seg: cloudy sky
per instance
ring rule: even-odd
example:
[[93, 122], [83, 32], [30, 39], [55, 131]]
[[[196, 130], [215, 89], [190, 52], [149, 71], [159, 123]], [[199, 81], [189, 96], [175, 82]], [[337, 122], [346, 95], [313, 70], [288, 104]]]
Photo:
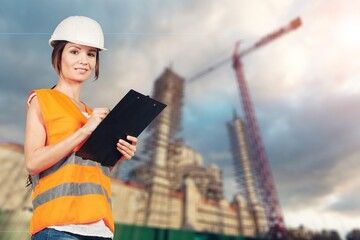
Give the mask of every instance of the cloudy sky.
[[[37, 0], [33, 1], [2, 0], [0, 11], [0, 141], [23, 142], [26, 109], [25, 104], [28, 92], [33, 89], [51, 87], [58, 79], [50, 63], [51, 49], [48, 45], [48, 40], [56, 25], [64, 18], [71, 15], [84, 15], [96, 19], [101, 25], [105, 34], [105, 45], [109, 50], [101, 53], [101, 68], [99, 81], [87, 83], [82, 94], [82, 100], [92, 107], [114, 106], [130, 87], [146, 94], [151, 94], [153, 81], [168, 66], [186, 79], [223, 59], [230, 57], [236, 41], [241, 40], [244, 47], [249, 46], [264, 35], [286, 24], [297, 16], [301, 17], [303, 24], [299, 29], [282, 37], [242, 59], [261, 132], [287, 225], [291, 227], [304, 226], [312, 229], [333, 228], [343, 233], [360, 224], [360, 160], [360, 113], [358, 109], [360, 105], [360, 2], [356, 0], [224, 0], [220, 1], [206, 0], [162, 1], [158, 0], [58, 1]], [[234, 109], [243, 116], [234, 70], [229, 63], [202, 78], [187, 84], [183, 112], [183, 136], [187, 144], [204, 155], [206, 165], [216, 162], [223, 171], [226, 195], [229, 200], [236, 191], [225, 123], [231, 119]]]

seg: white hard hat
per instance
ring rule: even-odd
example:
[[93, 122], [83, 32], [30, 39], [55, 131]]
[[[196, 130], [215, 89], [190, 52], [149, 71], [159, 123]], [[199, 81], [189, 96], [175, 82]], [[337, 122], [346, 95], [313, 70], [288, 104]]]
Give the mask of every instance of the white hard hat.
[[83, 16], [71, 16], [61, 21], [54, 31], [49, 41], [50, 46], [54, 48], [54, 41], [62, 40], [72, 42], [77, 44], [84, 45], [97, 48], [101, 50], [108, 50], [104, 46], [104, 36], [100, 25], [94, 20], [90, 18]]

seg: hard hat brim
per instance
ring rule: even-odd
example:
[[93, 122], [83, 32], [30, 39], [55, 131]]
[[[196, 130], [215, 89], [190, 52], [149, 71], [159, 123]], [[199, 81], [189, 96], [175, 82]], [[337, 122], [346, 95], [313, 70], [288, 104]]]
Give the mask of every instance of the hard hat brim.
[[55, 42], [58, 41], [65, 41], [81, 45], [97, 48], [100, 51], [104, 50], [108, 50], [107, 48], [101, 47], [94, 44], [85, 43], [80, 41], [69, 40], [59, 39], [51, 38], [49, 41], [49, 43], [50, 47], [54, 48]]

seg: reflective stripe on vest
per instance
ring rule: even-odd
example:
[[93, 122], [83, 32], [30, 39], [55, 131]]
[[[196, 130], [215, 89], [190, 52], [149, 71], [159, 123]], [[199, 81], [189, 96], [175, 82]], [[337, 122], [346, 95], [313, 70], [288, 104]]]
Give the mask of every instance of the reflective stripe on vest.
[[51, 167], [45, 170], [38, 175], [32, 176], [33, 188], [35, 188], [41, 178], [45, 177], [56, 171], [61, 168], [69, 164], [77, 164], [83, 166], [94, 166], [94, 167], [98, 166], [101, 170], [104, 175], [108, 177], [110, 177], [110, 169], [109, 167], [105, 167], [91, 160], [82, 159], [82, 158], [78, 156], [77, 157], [75, 153], [72, 153], [72, 154], [64, 158]]
[[[89, 182], [84, 183], [64, 183], [55, 187], [50, 189], [47, 191], [36, 196], [33, 200], [33, 208], [36, 209], [40, 205], [59, 197], [66, 196], [80, 196], [88, 194], [100, 194], [105, 196], [109, 204], [111, 205], [111, 199], [106, 189], [103, 189], [101, 185]], [[66, 166], [70, 164], [74, 164], [82, 166], [86, 166], [99, 167], [105, 176], [109, 177], [110, 173], [109, 167], [104, 167], [91, 160], [85, 160], [75, 154], [77, 153], [72, 153], [72, 154], [64, 158], [54, 165], [37, 175], [32, 176], [34, 190], [39, 183], [39, 180], [45, 177], [50, 175], [55, 172], [61, 168]]]
[[88, 194], [96, 194], [105, 195], [109, 204], [111, 204], [111, 200], [107, 193], [107, 191], [103, 189], [100, 185], [88, 182], [89, 183], [67, 183], [59, 185], [43, 193], [38, 195], [33, 201], [33, 204], [34, 210], [39, 206], [57, 198], [65, 196], [80, 196]]

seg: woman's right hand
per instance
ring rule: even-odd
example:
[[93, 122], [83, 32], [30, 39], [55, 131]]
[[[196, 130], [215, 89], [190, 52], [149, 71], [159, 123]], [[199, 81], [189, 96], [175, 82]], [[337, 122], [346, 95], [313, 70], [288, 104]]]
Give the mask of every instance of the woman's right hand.
[[100, 123], [108, 114], [110, 112], [109, 108], [95, 108], [89, 118], [88, 121], [81, 129], [85, 134], [90, 135]]

